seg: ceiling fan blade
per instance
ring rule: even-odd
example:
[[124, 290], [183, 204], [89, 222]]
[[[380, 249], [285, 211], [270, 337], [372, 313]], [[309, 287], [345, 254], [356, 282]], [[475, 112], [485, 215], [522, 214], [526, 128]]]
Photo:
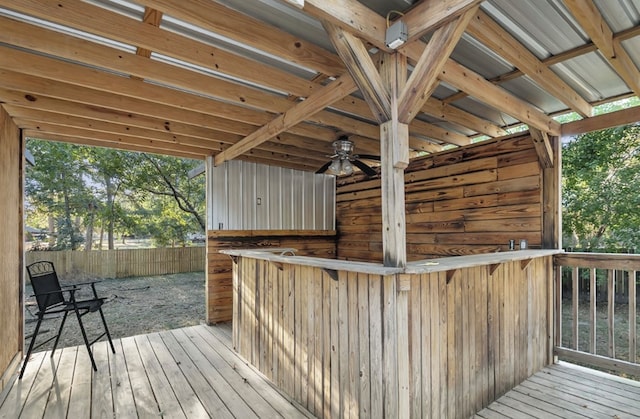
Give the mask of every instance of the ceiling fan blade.
[[331, 165], [332, 161], [329, 161], [320, 168], [314, 173], [319, 174], [321, 174], [325, 172], [326, 172], [330, 165]]
[[362, 159], [378, 161], [380, 161], [380, 156], [371, 155], [365, 154], [358, 154], [358, 157]]
[[377, 171], [376, 171], [362, 161], [356, 159], [352, 161], [352, 163], [369, 176], [373, 176], [377, 175]]

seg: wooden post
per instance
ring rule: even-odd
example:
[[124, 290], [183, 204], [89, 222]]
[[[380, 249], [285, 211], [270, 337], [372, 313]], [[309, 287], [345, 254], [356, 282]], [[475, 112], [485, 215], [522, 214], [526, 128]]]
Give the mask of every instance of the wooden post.
[[409, 136], [408, 124], [399, 122], [398, 107], [398, 98], [406, 83], [407, 75], [407, 61], [404, 55], [396, 53], [391, 55], [381, 54], [379, 61], [380, 72], [383, 82], [390, 93], [391, 101], [391, 120], [380, 124], [381, 150], [381, 174], [382, 182], [381, 186], [382, 198], [383, 242], [384, 266], [393, 267], [406, 267], [406, 233], [404, 179], [404, 169], [408, 166], [409, 160], [408, 140]]
[[561, 212], [560, 207], [561, 203], [561, 199], [560, 195], [561, 191], [560, 185], [561, 177], [561, 142], [559, 137], [551, 137], [550, 139], [553, 155], [553, 163], [551, 167], [543, 168], [543, 228], [542, 247], [546, 249], [558, 249], [562, 247], [560, 226], [561, 218]]

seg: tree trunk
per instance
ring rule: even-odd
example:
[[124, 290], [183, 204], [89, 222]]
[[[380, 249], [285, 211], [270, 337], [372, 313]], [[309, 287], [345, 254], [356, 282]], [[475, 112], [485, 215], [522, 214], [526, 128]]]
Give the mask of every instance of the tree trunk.
[[93, 235], [95, 215], [95, 207], [93, 203], [89, 203], [88, 207], [89, 217], [86, 228], [85, 243], [85, 251], [91, 251], [93, 246]]
[[111, 180], [112, 179], [105, 175], [105, 182], [107, 195], [106, 197], [107, 201], [108, 215], [107, 229], [108, 249], [112, 251], [115, 247], [114, 242], [114, 219], [115, 215], [113, 209], [114, 211], [114, 201], [113, 186]]

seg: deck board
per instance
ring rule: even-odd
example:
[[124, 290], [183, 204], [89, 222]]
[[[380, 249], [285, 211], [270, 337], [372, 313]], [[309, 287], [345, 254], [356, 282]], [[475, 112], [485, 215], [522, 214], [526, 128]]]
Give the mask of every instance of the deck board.
[[49, 351], [33, 354], [22, 380], [15, 380], [0, 407], [0, 419], [30, 419], [35, 417], [104, 418], [157, 418], [162, 417], [181, 418], [237, 418], [270, 417], [303, 418], [310, 417], [308, 412], [291, 402], [271, 385], [263, 376], [247, 365], [231, 348], [231, 331], [228, 323], [218, 326], [198, 326], [114, 340], [116, 354], [112, 353], [106, 342], [99, 342], [94, 345], [94, 356], [99, 370], [94, 373], [84, 346], [58, 349], [51, 359]]
[[568, 418], [590, 418], [597, 419], [633, 417], [640, 417], [640, 403], [638, 398], [640, 390], [640, 382], [634, 381], [565, 363], [559, 363], [545, 368], [528, 379], [479, 412], [475, 417], [490, 418], [551, 418], [555, 417]]
[[[302, 418], [312, 416], [290, 400], [232, 350], [230, 325], [224, 324], [219, 326], [197, 326], [115, 340], [116, 354], [112, 354], [106, 342], [97, 342], [93, 349], [99, 372], [93, 372], [84, 346], [58, 349], [51, 358], [49, 352], [40, 352], [33, 355], [22, 380], [16, 380], [0, 406], [0, 419], [14, 419], [40, 417], [98, 418], [157, 417], [188, 418], [217, 417], [238, 418], [265, 417]], [[547, 367], [513, 389], [473, 417], [478, 418], [585, 418], [640, 417], [640, 383], [565, 363]]]

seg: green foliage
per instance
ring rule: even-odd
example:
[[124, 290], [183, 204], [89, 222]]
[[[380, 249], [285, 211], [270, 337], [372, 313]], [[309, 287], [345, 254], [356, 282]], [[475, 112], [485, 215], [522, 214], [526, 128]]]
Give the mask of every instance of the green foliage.
[[612, 250], [622, 248], [640, 248], [640, 125], [630, 125], [584, 134], [565, 144], [563, 148], [563, 243], [568, 247], [578, 247], [584, 249]]
[[143, 154], [100, 148], [79, 146], [31, 139], [27, 145], [35, 158], [36, 166], [28, 168], [26, 179], [27, 224], [44, 229], [54, 228], [55, 243], [50, 244], [58, 249], [77, 249], [83, 242], [83, 233], [91, 238], [98, 230], [106, 232], [109, 249], [114, 247], [115, 236], [151, 237], [158, 243], [164, 245], [184, 244], [186, 235], [191, 232], [204, 230], [203, 216], [205, 205], [204, 175], [189, 181], [187, 172], [198, 165], [198, 161], [161, 156], [151, 156]]

